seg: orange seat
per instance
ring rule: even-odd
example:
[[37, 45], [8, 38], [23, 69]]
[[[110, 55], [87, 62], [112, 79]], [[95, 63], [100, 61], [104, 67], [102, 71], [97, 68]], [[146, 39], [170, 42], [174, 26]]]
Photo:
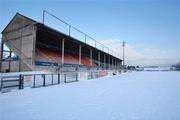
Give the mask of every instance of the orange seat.
[[[36, 49], [36, 60], [44, 61], [48, 62], [52, 62], [61, 63], [62, 57], [62, 53], [60, 51], [47, 49], [45, 48], [40, 48]], [[64, 63], [73, 64], [78, 64], [79, 62], [79, 55], [77, 54], [73, 54], [65, 53], [64, 56]], [[90, 66], [91, 66], [90, 61], [90, 59], [85, 57], [82, 57], [81, 60], [81, 65]], [[94, 64], [93, 62], [92, 66], [96, 66], [95, 62]]]

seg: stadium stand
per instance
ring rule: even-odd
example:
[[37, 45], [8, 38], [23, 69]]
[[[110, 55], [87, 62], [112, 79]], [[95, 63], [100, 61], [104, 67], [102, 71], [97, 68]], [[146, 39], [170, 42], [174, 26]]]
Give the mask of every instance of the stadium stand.
[[[103, 45], [102, 44], [75, 28], [66, 23], [68, 27], [76, 30], [82, 34], [85, 38], [85, 41], [78, 39], [71, 35], [71, 29], [69, 29], [69, 34], [64, 33], [46, 25], [46, 24], [36, 21], [21, 14], [17, 13], [12, 19], [2, 32], [1, 53], [2, 51], [0, 62], [0, 71], [2, 72], [23, 71], [40, 70], [44, 69], [48, 70], [53, 71], [59, 70], [61, 68], [64, 72], [70, 68], [72, 70], [78, 70], [82, 69], [84, 70], [88, 69], [95, 70], [104, 70], [121, 69], [122, 64], [122, 60], [112, 53], [108, 47], [108, 51], [105, 51], [106, 46], [103, 46], [103, 49], [98, 48], [96, 45], [97, 44]], [[8, 58], [3, 56], [6, 51], [4, 48], [5, 45], [9, 49], [9, 54]], [[95, 46], [88, 44], [88, 38], [95, 42]], [[18, 59], [13, 59], [13, 57], [11, 53], [16, 55]]]

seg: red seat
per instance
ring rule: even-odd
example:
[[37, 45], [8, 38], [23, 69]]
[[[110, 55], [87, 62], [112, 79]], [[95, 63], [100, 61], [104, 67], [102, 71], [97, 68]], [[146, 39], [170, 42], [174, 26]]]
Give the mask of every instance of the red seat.
[[[52, 50], [44, 48], [40, 48], [36, 49], [36, 60], [44, 61], [48, 62], [52, 62], [61, 63], [62, 58], [60, 57], [62, 57], [62, 53], [60, 51]], [[65, 53], [64, 56], [64, 63], [73, 64], [78, 64], [79, 62], [79, 55], [77, 54], [73, 54]], [[90, 66], [91, 66], [90, 61], [90, 59], [85, 57], [82, 57], [81, 60], [81, 65]], [[93, 62], [92, 66], [96, 66], [95, 62], [94, 64]]]

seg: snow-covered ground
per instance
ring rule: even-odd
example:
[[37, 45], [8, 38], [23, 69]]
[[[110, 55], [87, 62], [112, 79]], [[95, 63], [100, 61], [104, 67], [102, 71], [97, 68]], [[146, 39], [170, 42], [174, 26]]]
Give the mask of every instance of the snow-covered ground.
[[113, 76], [104, 77], [90, 80], [75, 82], [76, 83], [61, 84], [53, 86], [38, 88], [26, 88], [22, 90], [18, 90], [6, 93], [0, 93], [0, 120], [180, 120], [180, 72], [134, 72], [130, 73], [125, 73]]

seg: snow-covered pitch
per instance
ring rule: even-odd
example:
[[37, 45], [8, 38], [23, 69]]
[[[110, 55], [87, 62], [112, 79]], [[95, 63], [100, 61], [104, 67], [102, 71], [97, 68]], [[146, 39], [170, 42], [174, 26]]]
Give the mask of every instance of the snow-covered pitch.
[[95, 79], [66, 84], [61, 84], [53, 86], [37, 88], [26, 88], [22, 90], [18, 90], [6, 93], [0, 93], [0, 120], [180, 120], [180, 72], [133, 72], [131, 73], [125, 73], [113, 76], [104, 77]]

